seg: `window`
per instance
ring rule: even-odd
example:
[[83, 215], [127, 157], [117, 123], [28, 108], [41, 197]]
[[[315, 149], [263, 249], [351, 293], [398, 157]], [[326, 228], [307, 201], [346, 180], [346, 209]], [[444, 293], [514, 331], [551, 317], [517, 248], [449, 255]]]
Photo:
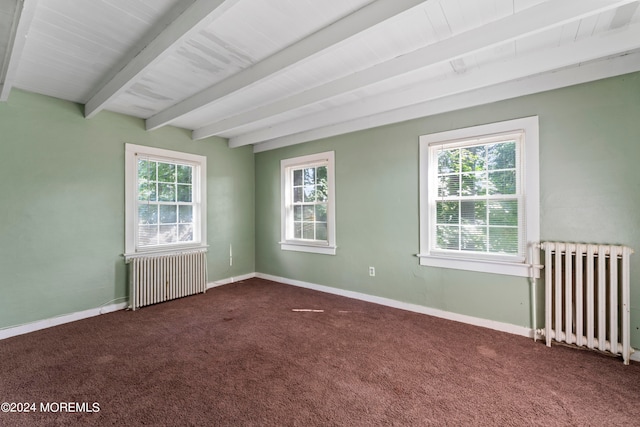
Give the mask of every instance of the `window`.
[[126, 179], [126, 256], [138, 253], [163, 252], [204, 247], [206, 246], [206, 157], [126, 143]]
[[334, 184], [334, 152], [326, 152], [281, 161], [282, 201], [282, 224], [281, 249], [286, 250], [310, 252], [335, 255], [335, 207]]
[[523, 276], [531, 276], [529, 249], [532, 243], [539, 241], [538, 117], [520, 119], [422, 136], [420, 140], [420, 264], [424, 265]]

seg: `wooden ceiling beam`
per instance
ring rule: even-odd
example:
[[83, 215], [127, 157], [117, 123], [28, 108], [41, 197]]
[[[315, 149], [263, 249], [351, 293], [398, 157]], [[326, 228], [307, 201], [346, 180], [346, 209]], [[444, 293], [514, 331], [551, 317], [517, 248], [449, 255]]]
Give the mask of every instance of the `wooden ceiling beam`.
[[146, 120], [146, 129], [151, 130], [166, 125], [190, 112], [211, 104], [222, 98], [285, 70], [292, 66], [344, 41], [365, 30], [370, 28], [426, 1], [427, 0], [377, 0], [278, 52], [250, 67], [233, 75], [218, 83], [154, 115]]
[[189, 37], [208, 26], [240, 0], [197, 0], [174, 20], [170, 22], [162, 21], [156, 25], [156, 36], [142, 48], [137, 47], [118, 64], [107, 77], [94, 91], [85, 105], [84, 112], [86, 118], [91, 118], [107, 106], [109, 102], [127, 90], [140, 79], [143, 74], [154, 65], [175, 51]]
[[[192, 139], [199, 139], [223, 133], [250, 123], [319, 102], [424, 68], [452, 61], [465, 56], [525, 37], [621, 6], [634, 0], [615, 1], [611, 0], [565, 0], [561, 2], [548, 1], [488, 24], [416, 50], [408, 54], [397, 57], [372, 67], [274, 102], [193, 130]], [[235, 147], [264, 141], [264, 139], [256, 139], [260, 132], [254, 132], [250, 135], [231, 138], [230, 146]], [[268, 130], [269, 135], [275, 133]]]
[[487, 66], [442, 82], [431, 82], [409, 88], [397, 93], [383, 94], [343, 106], [329, 112], [312, 115], [296, 121], [275, 126], [271, 128], [229, 139], [229, 146], [239, 146], [248, 143], [256, 143], [254, 151], [259, 152], [360, 130], [447, 112], [587, 82], [618, 75], [640, 71], [640, 23], [625, 32], [613, 32], [605, 37], [584, 40], [572, 44]]
[[14, 81], [21, 56], [26, 42], [26, 38], [37, 7], [38, 0], [17, 0], [15, 12], [10, 36], [5, 55], [0, 72], [0, 101], [7, 101]]

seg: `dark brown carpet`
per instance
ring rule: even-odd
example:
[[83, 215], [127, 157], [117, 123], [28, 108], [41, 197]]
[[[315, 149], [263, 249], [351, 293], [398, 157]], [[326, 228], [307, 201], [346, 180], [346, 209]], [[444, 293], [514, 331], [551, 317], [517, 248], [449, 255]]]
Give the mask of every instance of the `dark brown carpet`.
[[[640, 418], [640, 363], [624, 366], [621, 360], [592, 352], [557, 346], [550, 348], [526, 338], [254, 278], [211, 290], [203, 294], [145, 308], [135, 312], [121, 311], [0, 341], [0, 402], [32, 402], [37, 404], [37, 413], [0, 413], [0, 424], [13, 426], [60, 425], [393, 425], [638, 425]], [[40, 403], [99, 403], [99, 413], [40, 413]], [[317, 309], [325, 312], [299, 312], [292, 309]]]

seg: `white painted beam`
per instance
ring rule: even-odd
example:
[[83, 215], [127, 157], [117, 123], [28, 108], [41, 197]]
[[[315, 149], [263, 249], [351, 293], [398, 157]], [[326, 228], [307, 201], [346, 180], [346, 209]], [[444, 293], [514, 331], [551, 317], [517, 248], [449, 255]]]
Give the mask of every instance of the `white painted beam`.
[[[460, 34], [387, 61], [367, 69], [324, 84], [300, 93], [194, 130], [192, 134], [192, 139], [199, 139], [222, 133], [249, 123], [319, 102], [341, 94], [350, 92], [423, 68], [451, 61], [461, 57], [528, 36], [626, 4], [634, 0], [617, 1], [607, 0], [565, 0], [561, 2], [548, 1], [486, 25]], [[260, 142], [266, 139], [256, 136], [237, 137], [230, 140], [230, 146], [235, 147]]]
[[86, 118], [91, 118], [104, 108], [109, 102], [128, 89], [151, 67], [179, 48], [182, 43], [192, 35], [208, 26], [240, 0], [198, 0], [189, 7], [172, 22], [161, 22], [156, 25], [158, 34], [145, 46], [141, 50], [137, 48], [132, 52], [117, 66], [113, 70], [104, 83], [97, 88], [85, 105], [84, 112]]
[[348, 39], [361, 32], [426, 1], [427, 0], [377, 0], [364, 7], [276, 53], [256, 64], [164, 110], [146, 120], [146, 130], [152, 130], [165, 125], [189, 113], [212, 103], [241, 89], [265, 79]]
[[0, 102], [7, 101], [12, 87], [26, 41], [27, 34], [34, 16], [38, 0], [17, 0], [16, 6], [10, 38], [5, 56], [2, 64], [3, 68], [0, 72]]
[[551, 49], [542, 50], [528, 55], [490, 64], [464, 74], [452, 76], [444, 80], [434, 82], [430, 81], [420, 84], [366, 98], [322, 113], [313, 114], [230, 139], [229, 146], [248, 142], [256, 143], [331, 125], [405, 107], [411, 105], [431, 101], [498, 84], [504, 81], [512, 81], [598, 59], [631, 51], [640, 48], [640, 23], [622, 32], [612, 32]]
[[552, 71], [477, 89], [388, 111], [306, 131], [273, 139], [253, 146], [256, 153], [343, 134], [458, 110], [556, 89], [606, 78], [640, 71], [640, 52], [635, 52], [610, 58], [605, 58], [583, 64]]

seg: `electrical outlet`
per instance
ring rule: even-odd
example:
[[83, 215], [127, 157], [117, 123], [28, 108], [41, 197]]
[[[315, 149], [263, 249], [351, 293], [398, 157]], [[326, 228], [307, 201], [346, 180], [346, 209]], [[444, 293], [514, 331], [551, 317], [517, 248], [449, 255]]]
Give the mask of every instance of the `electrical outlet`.
[[369, 268], [369, 276], [375, 276], [375, 267], [371, 266]]

